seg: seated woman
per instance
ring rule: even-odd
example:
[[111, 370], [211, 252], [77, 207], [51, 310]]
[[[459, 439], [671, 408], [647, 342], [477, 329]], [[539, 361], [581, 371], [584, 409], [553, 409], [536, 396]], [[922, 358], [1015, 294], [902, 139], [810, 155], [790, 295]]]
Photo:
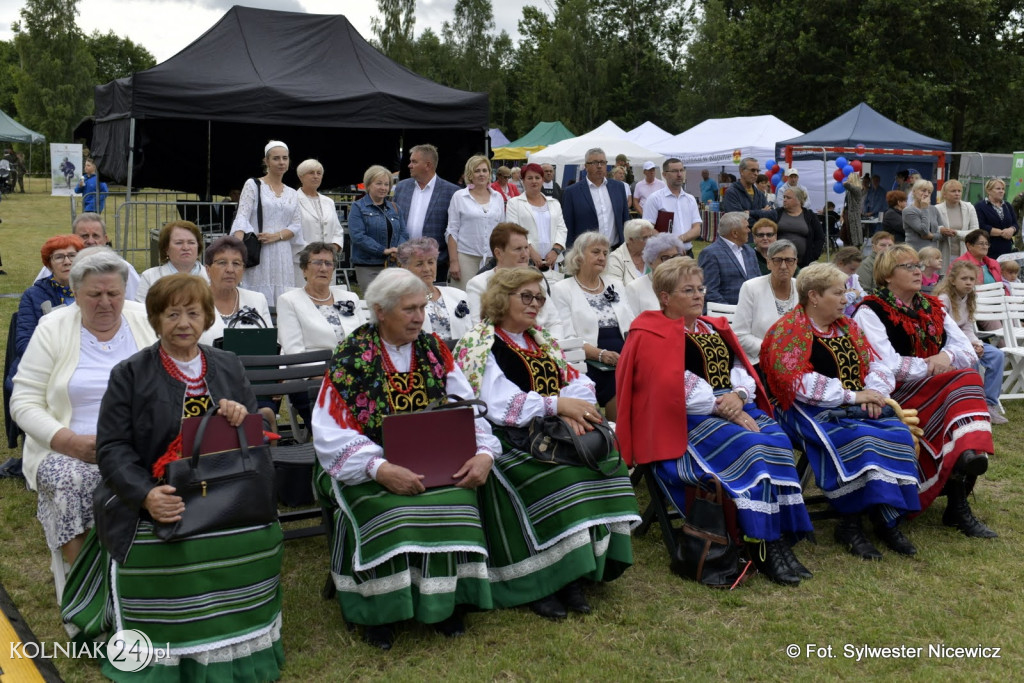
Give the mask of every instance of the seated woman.
[[[868, 561], [883, 557], [863, 533], [861, 515], [867, 510], [878, 535], [889, 548], [903, 555], [915, 555], [916, 549], [897, 526], [906, 514], [920, 510], [914, 440], [908, 428], [896, 416], [884, 417], [882, 411], [895, 384], [891, 370], [875, 354], [857, 325], [845, 315], [847, 275], [832, 264], [815, 263], [802, 270], [796, 280], [800, 302], [797, 308], [781, 317], [766, 334], [762, 348], [760, 368], [780, 408], [776, 418], [795, 446], [804, 451], [825, 496], [842, 517], [835, 530], [836, 540], [854, 555]], [[859, 407], [865, 414], [850, 415], [845, 407]]]
[[80, 252], [70, 270], [70, 285], [77, 303], [43, 318], [24, 355], [15, 379], [10, 412], [26, 433], [23, 454], [24, 473], [29, 487], [38, 491], [38, 517], [51, 551], [61, 551], [68, 565], [75, 561], [87, 532], [93, 525], [93, 492], [101, 479], [96, 463], [96, 433], [100, 404], [113, 366], [156, 340], [140, 304], [123, 300], [129, 266], [111, 250], [97, 246]]
[[552, 619], [565, 618], [568, 609], [582, 614], [590, 611], [580, 580], [612, 581], [633, 563], [629, 527], [639, 521], [636, 500], [625, 469], [613, 452], [602, 464], [612, 477], [586, 468], [542, 463], [516, 446], [534, 418], [559, 415], [580, 435], [594, 428], [589, 424], [602, 419], [595, 405], [594, 382], [569, 367], [551, 335], [536, 326], [538, 313], [545, 303], [543, 276], [539, 271], [524, 267], [497, 270], [482, 298], [483, 320], [464, 337], [454, 352], [476, 395], [488, 404], [487, 418], [493, 423], [504, 448], [480, 497], [488, 546], [488, 562], [495, 607], [509, 607], [528, 603], [538, 615]]
[[767, 255], [768, 249], [777, 239], [778, 225], [773, 221], [766, 218], [761, 218], [756, 221], [752, 227], [751, 231], [755, 253], [761, 275], [768, 275], [770, 271], [767, 265]]
[[[155, 535], [154, 523], [171, 524], [191, 514], [175, 488], [161, 482], [163, 464], [180, 456], [182, 418], [202, 415], [215, 404], [231, 425], [238, 426], [257, 402], [235, 354], [199, 344], [201, 333], [212, 324], [215, 315], [210, 289], [204, 279], [182, 273], [161, 278], [148, 292], [145, 311], [160, 340], [118, 364], [110, 373], [110, 384], [102, 400], [97, 435], [97, 459], [103, 481], [97, 489], [97, 532], [89, 536], [69, 578], [63, 614], [90, 639], [107, 630], [136, 629], [146, 633], [154, 643], [167, 643], [168, 652], [148, 665], [141, 675], [151, 679], [193, 681], [202, 680], [267, 681], [279, 679], [284, 659], [281, 641], [281, 565], [284, 538], [278, 523], [220, 530], [165, 543]], [[123, 675], [104, 659], [101, 672], [115, 680]]]
[[841, 247], [833, 257], [833, 262], [847, 277], [845, 283], [847, 304], [845, 310], [846, 316], [851, 316], [862, 299], [867, 295], [861, 284], [858, 272], [864, 260], [862, 249], [857, 247]]
[[618, 281], [606, 280], [602, 277], [607, 261], [609, 250], [608, 240], [598, 232], [585, 232], [578, 237], [565, 260], [566, 278], [551, 287], [552, 305], [561, 321], [556, 337], [560, 339], [579, 338], [584, 340], [584, 349], [588, 363], [587, 375], [596, 382], [598, 404], [604, 407], [607, 418], [614, 421], [616, 412], [614, 369], [627, 332], [634, 316], [621, 291], [624, 287]]
[[795, 246], [788, 240], [779, 240], [772, 243], [768, 250], [769, 275], [746, 280], [740, 289], [737, 307], [733, 321], [732, 328], [752, 365], [758, 365], [763, 337], [770, 327], [783, 315], [794, 309], [798, 302], [796, 283], [792, 275], [796, 271], [797, 254]]
[[223, 337], [225, 328], [263, 328], [274, 327], [267, 300], [262, 293], [240, 287], [245, 270], [246, 249], [242, 241], [228, 234], [214, 241], [205, 252], [204, 259], [213, 297], [216, 314], [212, 326], [201, 335], [200, 343], [211, 345]]
[[954, 263], [964, 261], [973, 264], [979, 269], [981, 274], [978, 284], [989, 284], [1003, 281], [1000, 262], [988, 256], [990, 248], [990, 238], [986, 231], [978, 229], [969, 233], [965, 238], [966, 252], [955, 260]]
[[180, 220], [167, 223], [161, 230], [158, 237], [158, 248], [163, 265], [150, 268], [141, 274], [135, 300], [144, 304], [149, 290], [154, 283], [161, 278], [172, 274], [181, 273], [199, 276], [207, 281], [208, 277], [200, 259], [202, 252], [203, 238], [198, 226], [189, 221]]
[[646, 310], [660, 310], [660, 304], [654, 292], [652, 282], [653, 271], [662, 263], [668, 260], [686, 255], [686, 249], [676, 235], [668, 233], [657, 233], [645, 242], [642, 253], [645, 273], [625, 287], [626, 299], [633, 314], [637, 315]]
[[984, 369], [984, 390], [990, 418], [991, 424], [1006, 424], [1009, 420], [1000, 412], [999, 403], [1005, 365], [1005, 356], [1002, 350], [990, 344], [981, 342], [974, 330], [974, 315], [976, 303], [975, 287], [980, 274], [978, 267], [968, 261], [957, 261], [933, 293], [941, 301], [947, 312], [967, 338], [979, 359], [980, 364]]
[[969, 341], [937, 299], [921, 292], [921, 266], [916, 251], [907, 244], [897, 244], [878, 255], [874, 270], [876, 291], [862, 302], [853, 318], [895, 378], [896, 387], [891, 396], [904, 408], [917, 409], [924, 435], [920, 442], [918, 460], [920, 508], [926, 510], [941, 492], [947, 495], [947, 506], [943, 516], [943, 524], [957, 528], [967, 536], [991, 538], [998, 535], [974, 517], [966, 496], [988, 467], [988, 456], [993, 450], [990, 420], [980, 375], [973, 369], [977, 356]]
[[313, 413], [314, 441], [319, 462], [315, 474], [320, 499], [333, 509], [333, 535], [329, 538], [332, 576], [345, 621], [364, 625], [364, 640], [386, 651], [393, 645], [395, 622], [411, 619], [433, 625], [443, 635], [456, 636], [464, 632], [462, 616], [467, 609], [490, 609], [492, 604], [486, 564], [487, 552], [476, 490], [486, 481], [499, 445], [483, 417], [476, 420], [476, 452], [452, 477], [452, 486], [425, 490], [419, 474], [389, 462], [382, 446], [382, 423], [384, 416], [424, 410], [430, 402], [471, 395], [472, 389], [439, 337], [421, 331], [428, 288], [417, 276], [403, 269], [387, 269], [377, 276], [365, 292], [372, 320], [341, 341], [332, 359]]
[[643, 219], [634, 219], [624, 222], [624, 243], [609, 254], [607, 267], [605, 272], [610, 278], [618, 280], [625, 286], [641, 277], [646, 268], [643, 258], [644, 247], [649, 239], [659, 234], [651, 222]]
[[771, 580], [784, 585], [796, 585], [812, 575], [794, 555], [788, 542], [814, 531], [803, 500], [789, 440], [769, 414], [771, 408], [759, 380], [731, 329], [720, 319], [702, 317], [704, 291], [702, 270], [692, 258], [679, 258], [659, 266], [654, 272], [654, 289], [662, 304], [661, 312], [645, 311], [633, 322], [617, 373], [622, 406], [616, 429], [627, 465], [649, 463], [680, 511], [685, 511], [685, 487], [697, 485], [707, 473], [716, 476], [736, 506], [738, 524], [747, 539], [755, 566]]
[[423, 326], [423, 330], [428, 333], [435, 333], [450, 346], [467, 332], [472, 324], [466, 292], [457, 288], [446, 286], [435, 286], [439, 248], [436, 239], [427, 237], [408, 240], [398, 247], [397, 258], [400, 265], [420, 278], [428, 288], [428, 302]]

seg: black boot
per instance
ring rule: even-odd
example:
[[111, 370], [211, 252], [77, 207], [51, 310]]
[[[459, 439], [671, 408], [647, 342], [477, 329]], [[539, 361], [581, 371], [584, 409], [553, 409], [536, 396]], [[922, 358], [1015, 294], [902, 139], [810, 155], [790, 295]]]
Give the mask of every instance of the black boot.
[[953, 475], [969, 476], [974, 477], [981, 476], [987, 471], [989, 458], [987, 454], [982, 453], [980, 454], [973, 450], [968, 449], [963, 451], [955, 464], [953, 468]]
[[786, 557], [785, 551], [779, 549], [783, 542], [779, 540], [749, 543], [750, 554], [758, 571], [771, 581], [784, 585], [798, 586], [801, 578], [791, 569]]
[[364, 626], [363, 639], [367, 644], [385, 651], [391, 650], [395, 637], [393, 625], [389, 624], [384, 625]]
[[462, 610], [457, 608], [453, 614], [444, 620], [433, 625], [434, 630], [438, 633], [449, 638], [454, 638], [465, 634], [465, 625]]
[[592, 611], [585, 597], [581, 583], [578, 581], [573, 581], [558, 592], [557, 596], [567, 609], [580, 614], [588, 614]]
[[881, 539], [886, 546], [895, 552], [907, 556], [912, 556], [917, 553], [917, 549], [899, 528], [898, 524], [892, 527], [888, 527], [885, 519], [876, 507], [871, 510], [870, 517], [873, 524], [876, 536]]
[[943, 515], [943, 525], [955, 527], [966, 536], [976, 538], [995, 538], [999, 536], [976, 518], [970, 508], [967, 499], [967, 487], [963, 480], [954, 476], [948, 480], [945, 488], [947, 495], [947, 506]]
[[791, 546], [784, 541], [779, 541], [779, 548], [782, 553], [792, 573], [802, 580], [811, 579], [813, 575], [798, 559], [793, 552]]
[[852, 515], [843, 515], [837, 524], [835, 531], [835, 540], [852, 554], [865, 560], [882, 560], [882, 555], [868, 539], [865, 535], [862, 526], [860, 513]]
[[558, 620], [566, 618], [567, 614], [566, 608], [556, 596], [557, 595], [553, 594], [541, 599], [530, 603], [531, 610], [538, 615], [547, 619]]

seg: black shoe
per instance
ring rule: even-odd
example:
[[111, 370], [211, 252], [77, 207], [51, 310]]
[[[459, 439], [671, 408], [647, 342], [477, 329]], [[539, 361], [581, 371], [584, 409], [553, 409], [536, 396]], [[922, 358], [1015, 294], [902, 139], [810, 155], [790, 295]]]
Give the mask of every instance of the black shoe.
[[861, 522], [860, 514], [842, 516], [835, 529], [835, 541], [845, 547], [851, 554], [865, 560], [882, 560], [882, 555], [864, 534]]
[[556, 594], [567, 609], [580, 614], [588, 614], [592, 611], [586, 599], [581, 585], [579, 581], [573, 581]]
[[457, 613], [440, 622], [434, 624], [434, 630], [438, 633], [449, 638], [454, 638], [463, 635], [466, 630], [462, 615]]
[[813, 578], [813, 574], [800, 562], [793, 552], [791, 546], [784, 541], [779, 541], [779, 549], [783, 554], [784, 558], [792, 573], [802, 580]]
[[535, 614], [548, 619], [557, 620], [563, 619], [567, 617], [567, 612], [565, 607], [554, 594], [530, 603], [530, 607]]
[[943, 515], [943, 525], [955, 527], [966, 536], [976, 538], [995, 538], [999, 535], [977, 519], [970, 508], [967, 499], [966, 487], [964, 482], [950, 478], [947, 483], [947, 497], [948, 503]]
[[912, 556], [916, 555], [917, 551], [916, 547], [912, 544], [904, 533], [900, 530], [898, 526], [888, 527], [876, 524], [875, 529], [876, 534], [888, 548], [899, 554], [907, 556]]
[[[758, 571], [771, 581], [784, 585], [798, 586], [801, 578], [794, 573], [786, 559], [784, 551], [780, 550], [779, 546], [783, 544], [781, 540], [765, 541], [750, 544], [751, 555]], [[762, 559], [762, 550], [764, 555]]]
[[989, 461], [988, 455], [984, 453], [978, 453], [970, 448], [962, 452], [953, 468], [953, 474], [958, 475], [971, 476], [975, 477], [983, 475], [987, 472]]
[[395, 633], [393, 627], [389, 624], [364, 627], [363, 638], [366, 643], [382, 650], [387, 651], [391, 649], [395, 638]]

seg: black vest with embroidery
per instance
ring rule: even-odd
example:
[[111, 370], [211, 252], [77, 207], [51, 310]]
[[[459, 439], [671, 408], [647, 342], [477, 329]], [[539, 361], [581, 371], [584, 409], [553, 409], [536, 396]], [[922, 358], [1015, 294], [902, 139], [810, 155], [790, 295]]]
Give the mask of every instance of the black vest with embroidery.
[[535, 391], [543, 396], [557, 396], [562, 386], [557, 365], [547, 354], [535, 354], [512, 348], [500, 337], [496, 335], [492, 347], [492, 352], [499, 367], [507, 378], [523, 392]]
[[[914, 357], [918, 356], [915, 340], [910, 337], [903, 328], [892, 321], [886, 308], [877, 302], [868, 300], [861, 304], [875, 312], [885, 328], [887, 336], [894, 350], [901, 356]], [[940, 349], [945, 346], [947, 338], [944, 330], [938, 343]]]
[[699, 334], [686, 333], [685, 358], [686, 369], [708, 382], [714, 390], [731, 388], [730, 372], [734, 361], [734, 355], [719, 334]]
[[810, 357], [810, 362], [815, 372], [828, 377], [837, 378], [841, 381], [843, 388], [852, 391], [860, 391], [864, 388], [860, 374], [860, 358], [851, 338], [847, 336], [841, 336], [829, 338], [814, 336]]

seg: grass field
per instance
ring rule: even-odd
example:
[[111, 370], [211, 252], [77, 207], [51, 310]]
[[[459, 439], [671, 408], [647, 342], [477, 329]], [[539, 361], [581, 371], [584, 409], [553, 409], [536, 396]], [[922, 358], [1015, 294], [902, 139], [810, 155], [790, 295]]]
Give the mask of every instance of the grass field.
[[[995, 427], [996, 455], [971, 504], [978, 515], [1001, 535], [991, 542], [967, 538], [941, 525], [942, 500], [905, 528], [920, 552], [911, 560], [887, 553], [882, 563], [866, 563], [848, 556], [832, 540], [833, 521], [816, 522], [818, 544], [800, 543], [796, 553], [816, 576], [795, 589], [779, 587], [757, 576], [735, 592], [705, 589], [671, 575], [658, 528], [634, 542], [635, 564], [620, 580], [591, 590], [594, 614], [551, 624], [522, 609], [470, 615], [468, 635], [450, 642], [421, 626], [405, 624], [390, 654], [370, 649], [344, 627], [336, 604], [319, 598], [327, 567], [326, 540], [321, 537], [288, 542], [284, 562], [284, 644], [287, 658], [285, 681], [387, 680], [392, 681], [454, 681], [857, 680], [963, 681], [1012, 680], [1024, 671], [1024, 647], [1017, 642], [1024, 628], [1024, 606], [1019, 553], [1024, 522], [1024, 455], [1021, 404], [1007, 405], [1010, 424]], [[20, 481], [2, 480], [0, 486], [0, 579], [41, 642], [64, 642], [42, 531], [34, 517], [36, 500]], [[0, 294], [20, 293], [39, 269], [39, 245], [68, 224], [68, 200], [46, 196], [40, 180], [30, 194], [7, 197], [0, 205], [0, 249], [8, 275], [0, 278]], [[99, 667], [94, 662], [62, 659], [54, 663], [67, 681], [99, 681]], [[914, 660], [868, 655], [859, 660], [843, 649], [847, 646], [924, 648]], [[999, 647], [999, 658], [936, 656], [928, 646]], [[17, 306], [17, 298], [0, 298], [0, 335], [6, 336], [8, 316]], [[815, 644], [823, 649], [807, 656], [808, 644]], [[789, 645], [798, 647], [797, 657], [786, 653]]]

